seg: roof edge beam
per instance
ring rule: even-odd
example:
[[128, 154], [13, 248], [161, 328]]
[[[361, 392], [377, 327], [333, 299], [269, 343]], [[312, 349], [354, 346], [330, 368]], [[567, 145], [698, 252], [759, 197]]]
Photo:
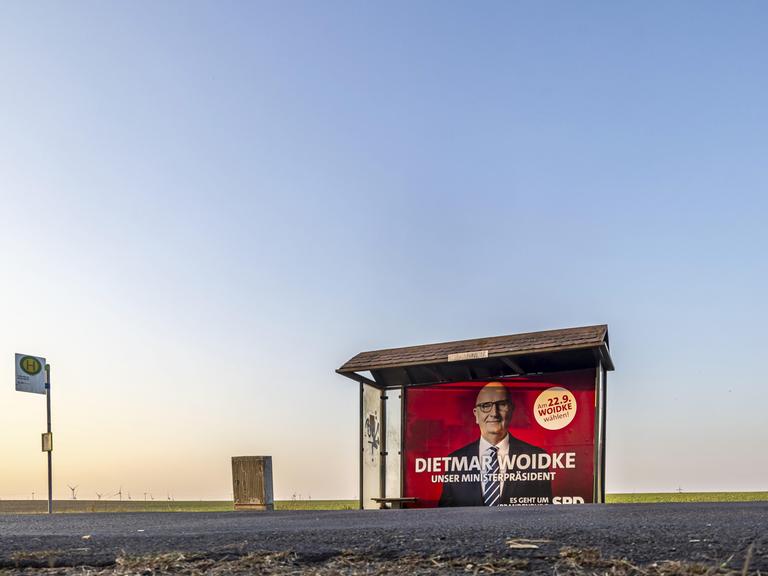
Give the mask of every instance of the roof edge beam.
[[355, 372], [343, 372], [339, 370], [336, 370], [337, 373], [341, 375], [349, 378], [355, 381], [373, 386], [377, 388], [383, 387], [378, 383], [371, 379], [359, 374]]
[[598, 348], [597, 350], [599, 357], [607, 370], [612, 372], [615, 368], [613, 362], [611, 358], [607, 342], [603, 342]]
[[435, 378], [437, 382], [447, 382], [447, 379], [438, 365], [431, 366], [429, 365], [425, 365], [424, 368], [427, 371]]
[[501, 356], [503, 357], [498, 357], [499, 360], [508, 367], [515, 371], [517, 374], [521, 375], [526, 373], [518, 363], [505, 356]]

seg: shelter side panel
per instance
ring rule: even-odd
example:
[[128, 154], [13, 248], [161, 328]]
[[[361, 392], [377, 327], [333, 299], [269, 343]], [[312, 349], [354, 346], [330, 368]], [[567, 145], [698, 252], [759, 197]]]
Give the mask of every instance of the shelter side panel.
[[371, 499], [382, 497], [382, 461], [381, 452], [383, 436], [386, 432], [382, 429], [382, 408], [381, 391], [374, 387], [364, 384], [362, 395], [363, 423], [362, 428], [361, 451], [362, 492], [361, 497], [363, 508], [371, 509], [380, 507]]
[[404, 495], [418, 498], [417, 505], [425, 507], [483, 505], [515, 506], [519, 505], [593, 503], [595, 402], [595, 369], [493, 380], [445, 383], [409, 389], [406, 397]]

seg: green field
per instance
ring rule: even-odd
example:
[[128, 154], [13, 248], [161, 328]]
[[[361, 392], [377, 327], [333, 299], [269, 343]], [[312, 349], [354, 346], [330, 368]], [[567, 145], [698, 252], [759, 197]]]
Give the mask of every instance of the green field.
[[[210, 512], [233, 511], [233, 501], [125, 501], [103, 500], [60, 500], [54, 502], [54, 511], [58, 513], [125, 512]], [[768, 492], [686, 492], [681, 493], [659, 493], [607, 494], [607, 504], [624, 503], [664, 503], [687, 502], [735, 502], [768, 501]], [[353, 510], [358, 508], [358, 500], [301, 500], [275, 501], [275, 510]], [[41, 514], [47, 512], [47, 502], [43, 500], [0, 500], [0, 514]]]
[[[210, 512], [233, 511], [233, 501], [165, 501], [67, 500], [55, 500], [54, 505], [54, 511], [58, 513], [109, 512]], [[275, 501], [275, 510], [333, 510], [358, 509], [358, 500], [299, 500], [295, 501]], [[47, 513], [47, 500], [0, 500], [0, 514], [36, 514]]]
[[275, 507], [278, 510], [350, 510], [359, 508], [359, 500], [356, 499], [352, 500], [305, 500], [275, 501]]
[[761, 501], [768, 501], [768, 492], [684, 492], [676, 493], [647, 493], [625, 494], [606, 494], [606, 503], [673, 503], [696, 502], [738, 502]]

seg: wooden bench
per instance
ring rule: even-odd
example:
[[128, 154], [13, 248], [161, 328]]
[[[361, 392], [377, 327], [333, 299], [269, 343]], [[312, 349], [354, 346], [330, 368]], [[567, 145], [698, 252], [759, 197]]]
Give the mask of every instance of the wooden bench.
[[389, 498], [372, 498], [372, 500], [376, 502], [380, 505], [380, 509], [397, 508], [405, 508], [407, 504], [411, 504], [416, 503], [418, 499], [415, 497], [391, 497]]

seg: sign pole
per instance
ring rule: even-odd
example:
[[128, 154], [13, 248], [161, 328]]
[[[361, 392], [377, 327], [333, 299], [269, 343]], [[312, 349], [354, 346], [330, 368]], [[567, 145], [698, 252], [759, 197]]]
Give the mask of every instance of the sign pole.
[[[47, 416], [47, 432], [50, 437], [51, 431], [51, 400], [50, 393], [51, 389], [50, 372], [50, 364], [45, 364], [46, 378], [46, 382], [45, 386], [46, 394]], [[48, 471], [48, 513], [53, 514], [52, 485], [52, 449], [47, 451]]]
[[45, 358], [15, 353], [15, 387], [17, 391], [39, 394], [45, 394], [47, 410], [47, 432], [42, 435], [42, 450], [47, 452], [48, 470], [48, 513], [53, 514], [52, 485], [52, 461], [53, 439], [51, 431], [51, 403], [50, 390], [51, 386], [50, 373], [50, 367]]

